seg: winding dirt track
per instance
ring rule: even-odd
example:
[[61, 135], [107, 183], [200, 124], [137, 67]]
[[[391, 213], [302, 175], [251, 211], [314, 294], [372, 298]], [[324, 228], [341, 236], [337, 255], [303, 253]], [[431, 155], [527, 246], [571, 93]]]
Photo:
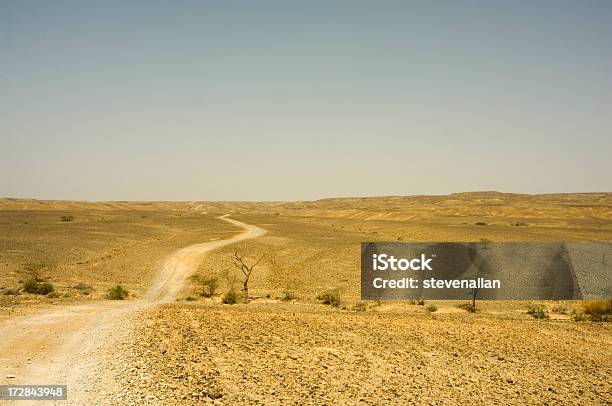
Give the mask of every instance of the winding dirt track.
[[[243, 228], [245, 232], [228, 239], [212, 241], [189, 246], [178, 251], [166, 260], [143, 299], [130, 301], [103, 301], [83, 305], [61, 306], [39, 314], [8, 320], [0, 325], [0, 384], [68, 384], [69, 404], [87, 404], [89, 398], [87, 385], [98, 379], [95, 372], [104, 367], [102, 354], [112, 354], [113, 343], [121, 339], [128, 329], [124, 328], [138, 312], [159, 304], [170, 302], [181, 289], [186, 279], [197, 267], [208, 252], [237, 242], [258, 237], [265, 234], [266, 230], [231, 219], [224, 215], [221, 219]], [[20, 400], [19, 405], [26, 404]], [[40, 405], [40, 401], [32, 403]]]

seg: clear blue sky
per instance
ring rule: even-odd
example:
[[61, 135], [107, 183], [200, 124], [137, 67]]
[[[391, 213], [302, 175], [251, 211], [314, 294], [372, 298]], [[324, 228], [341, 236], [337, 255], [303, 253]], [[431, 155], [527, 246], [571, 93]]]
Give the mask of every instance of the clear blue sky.
[[287, 200], [342, 196], [432, 194], [480, 190], [534, 193], [612, 191], [612, 1], [367, 1], [96, 1], [0, 1], [0, 196], [100, 200]]

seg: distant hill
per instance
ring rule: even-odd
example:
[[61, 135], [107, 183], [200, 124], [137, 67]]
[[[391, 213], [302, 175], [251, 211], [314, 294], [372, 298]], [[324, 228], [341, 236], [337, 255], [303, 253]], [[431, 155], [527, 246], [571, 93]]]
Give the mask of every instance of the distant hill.
[[179, 202], [166, 201], [150, 202], [126, 201], [96, 202], [0, 198], [0, 210], [158, 210], [230, 213], [253, 212], [294, 216], [351, 218], [369, 220], [386, 220], [403, 221], [434, 216], [504, 217], [509, 218], [587, 219], [612, 220], [612, 192], [590, 193], [543, 194], [534, 195], [505, 193], [493, 191], [484, 191], [432, 196], [423, 195], [404, 196], [328, 198], [312, 201], [278, 202], [211, 202], [201, 201]]

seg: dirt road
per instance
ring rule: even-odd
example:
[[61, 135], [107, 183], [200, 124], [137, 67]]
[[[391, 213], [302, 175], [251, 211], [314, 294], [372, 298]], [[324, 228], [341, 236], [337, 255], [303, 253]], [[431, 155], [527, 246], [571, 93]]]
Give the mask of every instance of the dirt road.
[[0, 325], [0, 384], [67, 384], [70, 404], [88, 404], [88, 384], [97, 380], [96, 372], [103, 368], [102, 361], [113, 354], [113, 344], [124, 337], [133, 318], [139, 312], [159, 304], [172, 301], [191, 272], [195, 270], [208, 252], [221, 247], [265, 234], [266, 230], [231, 219], [226, 215], [219, 218], [242, 228], [246, 231], [229, 239], [211, 241], [194, 245], [181, 249], [166, 260], [143, 299], [123, 301], [103, 301], [84, 305], [62, 306], [37, 314], [8, 320]]

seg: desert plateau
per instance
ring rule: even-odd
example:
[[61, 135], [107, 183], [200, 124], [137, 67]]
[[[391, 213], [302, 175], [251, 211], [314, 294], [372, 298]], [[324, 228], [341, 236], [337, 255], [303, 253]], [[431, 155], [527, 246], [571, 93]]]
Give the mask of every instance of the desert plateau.
[[[361, 301], [359, 285], [359, 249], [361, 241], [592, 241], [612, 242], [612, 193], [525, 195], [484, 192], [434, 196], [346, 198], [293, 202], [117, 202], [102, 203], [0, 199], [0, 319], [2, 383], [68, 383], [70, 404], [533, 404], [610, 404], [612, 328], [605, 313], [597, 320], [589, 315], [588, 301], [478, 301], [474, 310], [467, 301]], [[606, 303], [611, 288], [585, 278], [583, 287], [598, 293], [597, 303]], [[245, 299], [242, 283], [244, 275], [236, 264], [236, 253], [252, 268]], [[49, 293], [28, 292], [27, 281], [53, 286]], [[107, 300], [117, 285], [127, 292], [123, 300]]]

